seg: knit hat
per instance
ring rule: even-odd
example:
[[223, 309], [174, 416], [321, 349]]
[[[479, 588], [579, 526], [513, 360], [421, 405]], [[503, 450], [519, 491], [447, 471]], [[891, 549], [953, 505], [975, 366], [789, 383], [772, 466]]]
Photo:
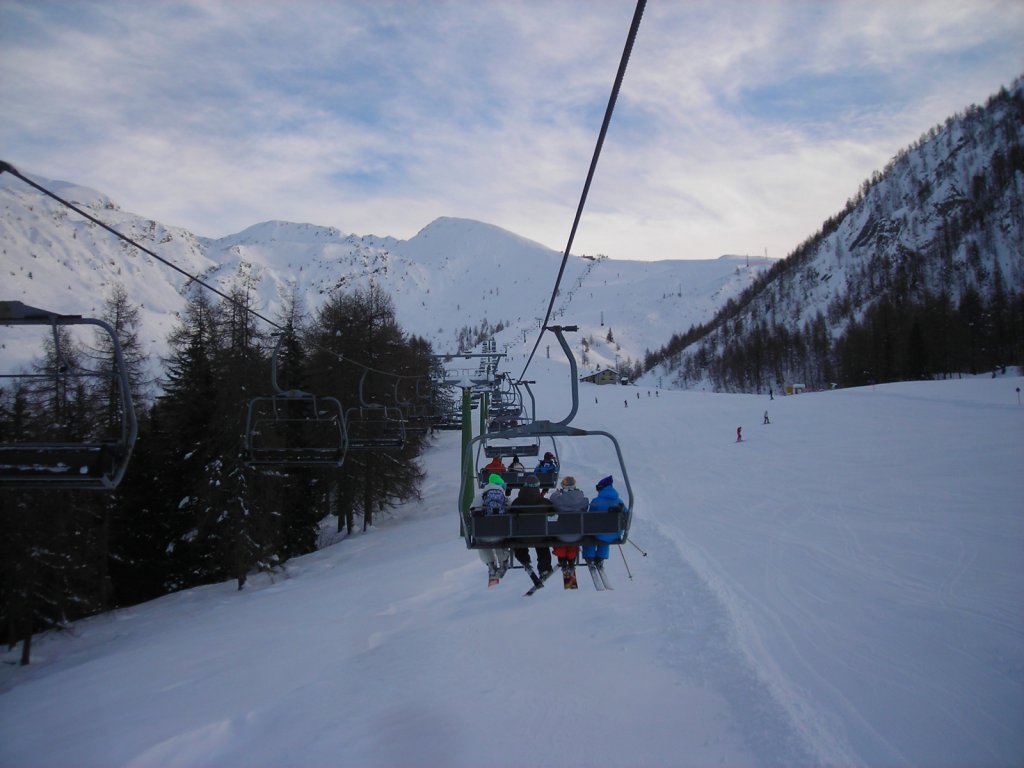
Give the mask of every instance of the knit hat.
[[554, 458], [553, 454], [550, 452], [546, 452], [543, 458], [547, 460], [553, 460]]
[[505, 486], [506, 484], [504, 480], [501, 475], [497, 474], [491, 474], [488, 479], [488, 484], [495, 484]]
[[524, 482], [525, 487], [535, 488], [539, 488], [540, 484], [539, 478], [533, 473], [525, 475]]
[[571, 476], [565, 476], [561, 481], [561, 486], [566, 489], [571, 488], [575, 488], [576, 484], [575, 478]]
[[608, 486], [612, 485], [613, 481], [613, 476], [607, 476], [598, 481], [596, 488], [599, 491]]

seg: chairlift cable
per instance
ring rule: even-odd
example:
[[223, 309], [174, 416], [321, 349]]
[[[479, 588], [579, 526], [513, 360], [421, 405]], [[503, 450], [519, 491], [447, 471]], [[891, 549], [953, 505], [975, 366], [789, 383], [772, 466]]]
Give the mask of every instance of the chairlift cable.
[[646, 3], [646, 0], [638, 0], [620, 62], [588, 173], [581, 196], [545, 316], [538, 333], [536, 341], [519, 378], [523, 380], [539, 346], [552, 312], [574, 239], [583, 211], [615, 105]]

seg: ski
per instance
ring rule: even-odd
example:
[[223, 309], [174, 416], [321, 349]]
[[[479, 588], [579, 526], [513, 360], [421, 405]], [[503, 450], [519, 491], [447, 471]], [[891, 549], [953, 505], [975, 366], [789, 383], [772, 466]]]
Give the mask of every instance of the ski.
[[578, 584], [575, 569], [576, 568], [566, 567], [562, 569], [563, 577], [563, 588], [569, 590], [574, 589], [578, 589]]
[[613, 588], [604, 571], [603, 566], [603, 562], [599, 563], [587, 563], [595, 588], [599, 591], [612, 590]]
[[530, 568], [528, 573], [533, 581], [533, 585], [523, 596], [532, 596], [536, 591], [544, 586], [547, 579], [554, 571], [547, 571], [543, 577], [538, 575]]
[[588, 563], [588, 569], [592, 578], [595, 587], [598, 591], [602, 591], [606, 589], [604, 582], [599, 573], [595, 563]]
[[488, 584], [488, 588], [492, 588], [498, 585], [501, 579], [507, 571], [509, 566], [509, 562], [507, 558], [499, 563], [496, 563], [493, 570], [489, 571]]
[[596, 565], [596, 569], [603, 585], [604, 589], [609, 590], [614, 589], [608, 579], [603, 566], [603, 561]]

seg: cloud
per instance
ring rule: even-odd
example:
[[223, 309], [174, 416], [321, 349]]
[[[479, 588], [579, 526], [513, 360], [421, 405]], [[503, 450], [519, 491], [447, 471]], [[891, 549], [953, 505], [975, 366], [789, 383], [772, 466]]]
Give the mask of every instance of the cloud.
[[[26, 171], [94, 186], [133, 211], [210, 236], [230, 234], [258, 221], [275, 218], [332, 225], [351, 232], [409, 237], [438, 215], [461, 216], [492, 222], [561, 251], [568, 236], [634, 8], [622, 2], [335, 2], [247, 3], [208, 0], [171, 3], [13, 1], [0, 6], [0, 93], [6, 112], [0, 133], [5, 159]], [[785, 254], [811, 234], [890, 157], [948, 115], [986, 97], [1023, 71], [1024, 5], [1017, 2], [759, 2], [650, 3], [635, 47], [574, 249], [626, 258], [712, 258], [725, 252]]]

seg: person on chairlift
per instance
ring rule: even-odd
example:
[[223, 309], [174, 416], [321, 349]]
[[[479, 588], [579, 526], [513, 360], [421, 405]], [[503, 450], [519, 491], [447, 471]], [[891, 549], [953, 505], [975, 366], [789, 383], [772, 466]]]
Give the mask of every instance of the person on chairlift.
[[546, 452], [541, 460], [536, 467], [534, 471], [537, 474], [547, 474], [557, 472], [558, 468], [557, 460], [551, 452]]
[[[588, 511], [589, 501], [586, 496], [576, 485], [575, 477], [565, 476], [560, 483], [560, 487], [550, 496], [550, 500], [558, 513], [579, 513]], [[553, 552], [563, 570], [572, 569], [577, 561], [578, 546], [559, 546], [553, 548]]]
[[[624, 509], [625, 505], [614, 486], [612, 476], [606, 476], [597, 483], [596, 488], [598, 495], [590, 503], [589, 512], [600, 512], [609, 511], [620, 507]], [[582, 556], [588, 564], [593, 564], [602, 569], [604, 562], [608, 557], [610, 549], [609, 543], [619, 540], [620, 536], [615, 534], [598, 534], [597, 539], [609, 542], [596, 545], [587, 545], [582, 547]]]
[[488, 475], [493, 474], [504, 474], [506, 470], [505, 464], [504, 464], [499, 456], [495, 456], [488, 464], [483, 467], [483, 469]]
[[[483, 509], [485, 515], [504, 514], [507, 510], [507, 493], [505, 481], [499, 474], [490, 474], [488, 483], [481, 491], [481, 496], [477, 506]], [[510, 563], [504, 562], [506, 549], [479, 549], [478, 554], [488, 569], [489, 585], [494, 587]]]
[[[552, 502], [541, 495], [539, 480], [535, 474], [528, 474], [524, 480], [524, 484], [515, 500], [511, 503], [511, 510], [526, 513], [538, 513], [547, 514], [555, 511]], [[515, 549], [514, 554], [517, 561], [521, 563], [536, 583], [541, 579], [545, 579], [552, 572], [551, 551], [549, 547], [539, 545], [535, 550], [537, 557], [539, 576], [533, 572], [529, 550], [525, 547]]]

